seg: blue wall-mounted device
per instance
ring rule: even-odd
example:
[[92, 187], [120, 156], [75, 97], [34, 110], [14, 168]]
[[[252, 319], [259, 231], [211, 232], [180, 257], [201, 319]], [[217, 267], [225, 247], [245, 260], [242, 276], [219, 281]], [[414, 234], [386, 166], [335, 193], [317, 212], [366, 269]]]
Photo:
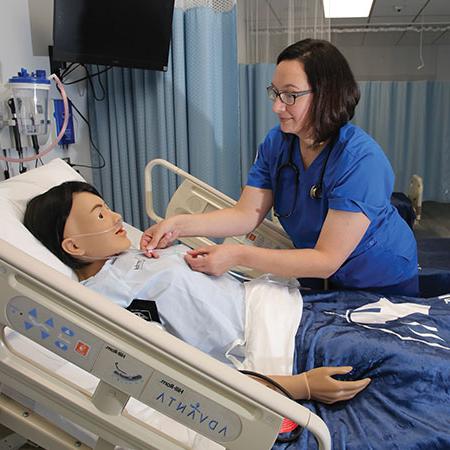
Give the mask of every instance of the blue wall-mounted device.
[[[74, 127], [73, 122], [72, 107], [69, 101], [69, 118], [66, 130], [59, 143], [60, 147], [66, 148], [70, 144], [74, 144], [75, 142]], [[54, 115], [56, 123], [57, 135], [60, 133], [63, 124], [64, 118], [64, 107], [62, 99], [54, 99]]]

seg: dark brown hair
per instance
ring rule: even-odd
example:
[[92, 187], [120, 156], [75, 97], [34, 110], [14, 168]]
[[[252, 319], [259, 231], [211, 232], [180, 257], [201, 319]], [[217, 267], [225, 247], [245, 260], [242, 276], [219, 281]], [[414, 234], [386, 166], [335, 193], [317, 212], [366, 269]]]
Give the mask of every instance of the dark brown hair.
[[61, 245], [64, 238], [64, 230], [66, 222], [71, 210], [73, 202], [73, 194], [83, 192], [91, 193], [101, 198], [101, 196], [95, 188], [88, 183], [76, 181], [70, 181], [54, 187], [42, 194], [35, 197], [28, 202], [23, 222], [25, 226], [36, 238], [65, 264], [75, 270], [82, 268], [91, 263], [78, 260], [64, 251]]
[[285, 60], [296, 60], [302, 63], [314, 96], [309, 113], [310, 123], [312, 130], [312, 137], [315, 144], [319, 143], [336, 136], [340, 128], [353, 118], [355, 108], [360, 98], [360, 91], [347, 61], [340, 51], [327, 40], [304, 39], [289, 46], [282, 51], [278, 57], [277, 64]]

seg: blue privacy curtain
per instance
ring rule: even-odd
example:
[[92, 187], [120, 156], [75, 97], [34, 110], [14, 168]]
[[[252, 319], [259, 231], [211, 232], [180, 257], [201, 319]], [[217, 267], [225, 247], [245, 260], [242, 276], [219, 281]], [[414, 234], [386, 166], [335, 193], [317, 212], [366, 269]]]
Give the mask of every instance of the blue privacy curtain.
[[370, 133], [381, 145], [393, 166], [396, 177], [395, 190], [407, 192], [410, 176], [416, 173], [424, 178], [424, 200], [450, 202], [450, 81], [372, 81], [359, 83], [361, 91], [361, 99], [356, 111], [354, 122]]
[[[414, 174], [422, 175], [424, 182], [424, 199], [450, 203], [450, 81], [363, 81], [359, 83], [361, 91], [361, 98], [353, 122], [364, 129], [375, 138], [387, 154], [396, 175], [395, 191], [408, 192], [410, 177]], [[254, 158], [257, 147], [269, 129], [277, 123], [277, 118], [271, 111], [271, 103], [266, 99], [265, 86], [270, 83], [274, 68], [274, 64], [241, 64], [240, 69], [240, 103], [242, 123], [241, 138], [243, 179]]]
[[[106, 168], [94, 172], [94, 183], [114, 209], [122, 213], [126, 221], [142, 229], [149, 224], [144, 205], [144, 166], [153, 158], [164, 158], [236, 199], [240, 191], [238, 91], [238, 79], [235, 0], [177, 0], [175, 5], [172, 40], [167, 73], [115, 67], [103, 74], [101, 79], [106, 92], [104, 101], [95, 101], [92, 90], [88, 93], [89, 118], [91, 123], [92, 137], [106, 160]], [[153, 191], [158, 215], [163, 215], [163, 209], [176, 186], [175, 178], [158, 169]], [[99, 161], [95, 152], [91, 150], [93, 164]], [[99, 82], [93, 85], [98, 92]]]
[[241, 134], [241, 155], [242, 177], [242, 184], [245, 185], [248, 171], [253, 163], [258, 145], [260, 144], [269, 130], [278, 123], [277, 117], [272, 111], [272, 103], [268, 98], [266, 94], [266, 88], [271, 82], [275, 64], [239, 64], [240, 98]]

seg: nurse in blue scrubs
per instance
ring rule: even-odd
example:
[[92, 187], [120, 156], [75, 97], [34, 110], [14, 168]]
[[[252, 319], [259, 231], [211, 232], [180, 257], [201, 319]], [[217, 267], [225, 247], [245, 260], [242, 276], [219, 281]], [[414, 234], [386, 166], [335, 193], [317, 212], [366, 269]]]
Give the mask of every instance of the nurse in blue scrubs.
[[151, 256], [157, 257], [155, 249], [167, 246], [181, 236], [202, 236], [221, 237], [247, 234], [258, 226], [272, 208], [297, 249], [277, 250], [240, 245], [222, 245], [202, 247], [187, 253], [186, 260], [192, 269], [215, 275], [222, 274], [233, 266], [240, 265], [286, 277], [328, 279], [332, 288], [368, 290], [388, 295], [418, 296], [417, 254], [416, 243], [411, 230], [390, 202], [394, 181], [393, 170], [382, 149], [366, 132], [350, 123], [360, 96], [358, 87], [346, 59], [332, 44], [326, 41], [306, 39], [289, 46], [279, 54], [272, 82], [267, 91], [280, 124], [272, 129], [258, 149], [256, 159], [249, 172], [247, 185], [235, 207], [204, 214], [174, 216], [147, 229], [142, 237], [141, 246]]

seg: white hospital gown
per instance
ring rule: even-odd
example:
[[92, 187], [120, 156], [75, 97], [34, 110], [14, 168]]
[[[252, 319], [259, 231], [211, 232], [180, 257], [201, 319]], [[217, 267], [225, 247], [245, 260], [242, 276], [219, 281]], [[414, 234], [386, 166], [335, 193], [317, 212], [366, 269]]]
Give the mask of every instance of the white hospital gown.
[[245, 290], [241, 283], [229, 275], [214, 277], [191, 270], [184, 260], [184, 253], [189, 249], [181, 244], [161, 251], [158, 259], [148, 258], [137, 251], [131, 250], [108, 260], [100, 271], [94, 276], [81, 282], [86, 286], [104, 295], [122, 307], [128, 307], [133, 299], [155, 300], [162, 324], [167, 331], [221, 361], [228, 364], [225, 354], [235, 341], [244, 337], [245, 304]]

